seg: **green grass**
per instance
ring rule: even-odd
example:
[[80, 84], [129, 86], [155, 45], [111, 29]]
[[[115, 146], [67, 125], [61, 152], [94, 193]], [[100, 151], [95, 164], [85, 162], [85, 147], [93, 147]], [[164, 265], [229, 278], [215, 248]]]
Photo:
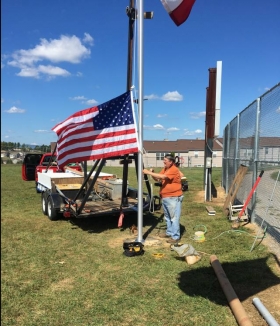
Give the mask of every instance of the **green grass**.
[[[229, 308], [228, 303], [210, 264], [209, 255], [203, 255], [201, 261], [191, 267], [166, 245], [155, 247], [144, 246], [145, 255], [131, 258], [123, 255], [123, 240], [130, 237], [129, 226], [137, 223], [137, 216], [124, 218], [124, 229], [118, 229], [116, 217], [96, 217], [85, 220], [52, 222], [42, 214], [40, 196], [35, 190], [34, 183], [21, 181], [21, 167], [17, 165], [2, 165], [1, 174], [1, 251], [2, 325], [50, 325], [55, 326], [98, 325], [146, 325], [151, 326], [174, 325], [236, 325], [235, 319]], [[182, 170], [189, 180], [189, 191], [185, 193], [182, 212], [181, 223], [185, 230], [181, 242], [191, 244], [198, 250], [217, 256], [240, 299], [245, 299], [280, 282], [273, 268], [274, 262], [273, 255], [261, 244], [249, 252], [254, 239], [247, 229], [241, 229], [239, 233], [231, 231], [231, 223], [223, 216], [221, 207], [215, 206], [216, 216], [208, 216], [204, 203], [198, 203], [195, 198], [198, 192], [203, 190], [203, 169], [186, 168]], [[143, 220], [143, 234], [150, 232], [149, 236], [155, 237], [159, 227], [164, 225], [161, 212], [152, 214], [145, 214]], [[206, 241], [201, 243], [193, 242], [194, 228], [198, 225], [203, 225], [207, 228]], [[213, 169], [212, 179], [216, 188], [221, 184], [221, 169]], [[113, 173], [122, 178], [122, 168], [105, 167], [102, 171]], [[129, 169], [129, 185], [137, 187], [134, 169]], [[152, 253], [164, 253], [163, 259], [155, 259]]]

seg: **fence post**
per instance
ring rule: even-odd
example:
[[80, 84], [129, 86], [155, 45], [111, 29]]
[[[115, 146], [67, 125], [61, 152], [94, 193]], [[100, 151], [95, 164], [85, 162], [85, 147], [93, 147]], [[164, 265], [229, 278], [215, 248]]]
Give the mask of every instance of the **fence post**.
[[234, 161], [235, 163], [235, 168], [234, 166], [235, 176], [240, 165], [240, 147], [239, 143], [240, 133], [240, 114], [237, 115], [236, 132], [236, 138], [235, 155]]
[[223, 167], [223, 184], [226, 194], [228, 193], [229, 187], [229, 155], [230, 137], [230, 123], [226, 126], [224, 136], [225, 134], [225, 140], [226, 146], [224, 143], [223, 154], [224, 157], [223, 164], [225, 163], [225, 167]]
[[[261, 105], [260, 98], [257, 98], [256, 103], [256, 119], [255, 130], [254, 149], [254, 157], [253, 174], [253, 178], [252, 183], [253, 185], [257, 177], [259, 164], [259, 155], [258, 157], [259, 151], [258, 152], [259, 147], [260, 127], [260, 115]], [[252, 198], [252, 203], [251, 207], [253, 208], [252, 210], [251, 219], [251, 223], [255, 223], [255, 208], [257, 199], [256, 192], [254, 192]]]

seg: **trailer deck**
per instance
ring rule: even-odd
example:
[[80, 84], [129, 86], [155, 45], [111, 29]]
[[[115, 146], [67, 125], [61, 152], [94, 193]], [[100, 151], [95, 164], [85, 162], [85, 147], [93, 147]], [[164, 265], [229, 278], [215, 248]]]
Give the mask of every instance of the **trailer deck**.
[[[56, 220], [62, 215], [66, 218], [74, 217], [79, 218], [84, 218], [103, 215], [120, 215], [120, 213], [133, 213], [137, 212], [137, 206], [138, 202], [137, 193], [137, 189], [128, 187], [126, 205], [122, 204], [122, 186], [123, 180], [116, 178], [116, 175], [103, 173], [99, 173], [97, 177], [93, 174], [86, 182], [81, 172], [66, 171], [62, 173], [50, 171], [46, 173], [38, 173], [38, 188], [42, 194], [42, 211], [52, 220]], [[145, 192], [143, 200], [143, 209], [148, 211], [150, 204], [149, 195]], [[94, 184], [90, 184], [94, 181]]]

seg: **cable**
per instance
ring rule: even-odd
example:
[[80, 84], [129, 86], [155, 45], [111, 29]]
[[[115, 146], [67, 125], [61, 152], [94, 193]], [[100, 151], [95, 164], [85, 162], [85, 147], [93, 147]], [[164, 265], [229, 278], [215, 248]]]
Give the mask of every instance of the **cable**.
[[[228, 230], [226, 231], [225, 231], [221, 233], [217, 236], [213, 238], [206, 240], [206, 239], [203, 241], [209, 241], [214, 240], [218, 238], [224, 234], [226, 233], [229, 234], [230, 232], [239, 233], [239, 234], [244, 233], [249, 236], [254, 237], [256, 236], [248, 233], [248, 232], [240, 230]], [[264, 235], [262, 237], [258, 237], [258, 239], [262, 239], [266, 237], [265, 235], [266, 233], [266, 228], [264, 231]], [[194, 238], [190, 237], [190, 239], [196, 241], [195, 236]]]

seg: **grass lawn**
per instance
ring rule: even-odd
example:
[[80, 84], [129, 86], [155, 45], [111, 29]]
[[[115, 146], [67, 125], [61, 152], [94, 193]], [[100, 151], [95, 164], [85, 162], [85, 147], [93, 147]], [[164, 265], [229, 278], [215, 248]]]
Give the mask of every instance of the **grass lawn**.
[[[214, 202], [204, 203], [198, 195], [203, 193], [203, 168], [183, 168], [182, 170], [189, 182], [189, 191], [185, 192], [182, 211], [181, 222], [183, 233], [181, 242], [191, 244], [195, 249], [204, 253], [201, 260], [193, 265], [189, 265], [163, 241], [158, 246], [146, 246], [144, 255], [136, 257], [127, 257], [123, 255], [123, 240], [131, 237], [129, 226], [137, 223], [137, 215], [124, 218], [124, 227], [119, 230], [117, 217], [96, 217], [84, 220], [69, 221], [65, 220], [52, 222], [41, 212], [41, 196], [35, 192], [35, 183], [21, 181], [21, 165], [1, 165], [1, 255], [2, 325], [38, 326], [115, 325], [151, 326], [200, 325], [214, 326], [237, 325], [236, 321], [210, 262], [210, 254], [217, 256], [230, 282], [253, 324], [258, 326], [267, 325], [251, 302], [253, 297], [259, 297], [276, 320], [280, 321], [279, 297], [280, 292], [279, 277], [280, 273], [274, 255], [258, 240], [255, 249], [250, 252], [256, 234], [252, 228], [242, 227], [237, 231], [231, 230], [231, 222], [222, 214], [222, 205]], [[161, 212], [145, 213], [143, 217], [143, 233], [158, 240], [157, 233], [165, 225]], [[206, 228], [205, 241], [200, 243], [194, 241], [194, 232], [200, 224]], [[221, 169], [215, 168], [212, 174], [212, 180], [217, 190], [221, 182]], [[131, 186], [138, 187], [134, 169], [130, 168], [128, 180]], [[122, 168], [104, 167], [103, 172], [115, 173], [122, 179]], [[212, 205], [216, 211], [215, 216], [208, 216], [205, 205]], [[160, 253], [164, 256], [159, 259], [154, 257], [153, 253]]]

